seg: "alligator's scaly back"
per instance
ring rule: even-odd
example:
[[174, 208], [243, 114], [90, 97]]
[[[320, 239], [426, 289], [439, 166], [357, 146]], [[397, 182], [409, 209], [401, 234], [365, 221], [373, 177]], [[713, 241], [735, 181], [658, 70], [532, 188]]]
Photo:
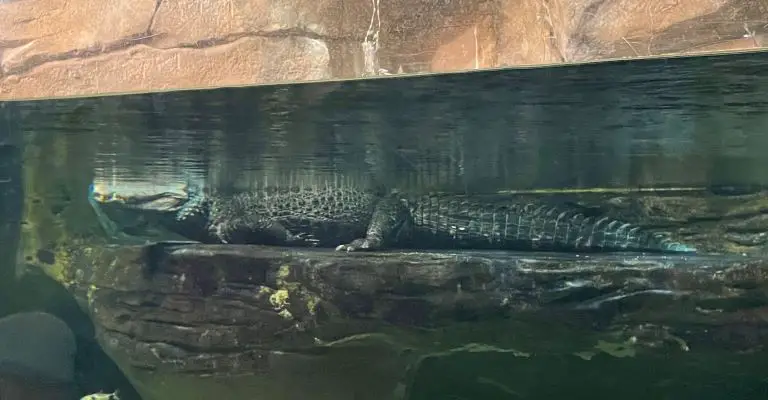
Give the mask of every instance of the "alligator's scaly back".
[[379, 196], [373, 191], [363, 190], [350, 186], [303, 185], [305, 186], [268, 187], [233, 193], [204, 193], [199, 190], [190, 191], [190, 199], [177, 215], [176, 219], [180, 224], [199, 225], [198, 221], [201, 216], [206, 216], [205, 226], [210, 240], [228, 243], [248, 243], [303, 246], [335, 246], [340, 241], [354, 239], [365, 232]]

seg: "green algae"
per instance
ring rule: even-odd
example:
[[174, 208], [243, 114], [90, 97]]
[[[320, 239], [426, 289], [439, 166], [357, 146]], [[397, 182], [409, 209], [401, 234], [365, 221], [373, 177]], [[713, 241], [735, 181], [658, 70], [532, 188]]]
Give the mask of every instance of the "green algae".
[[90, 150], [93, 142], [89, 135], [57, 135], [29, 133], [26, 138], [24, 157], [24, 181], [25, 193], [22, 230], [21, 235], [21, 263], [38, 266], [55, 280], [64, 283], [64, 272], [71, 267], [67, 249], [98, 238], [99, 232], [97, 223], [88, 203], [85, 194], [92, 178], [93, 168]]

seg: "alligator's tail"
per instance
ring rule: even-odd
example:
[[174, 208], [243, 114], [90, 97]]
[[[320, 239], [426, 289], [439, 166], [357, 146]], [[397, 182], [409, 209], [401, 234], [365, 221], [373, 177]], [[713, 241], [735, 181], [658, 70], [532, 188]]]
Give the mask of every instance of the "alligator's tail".
[[671, 253], [695, 253], [698, 249], [689, 245], [675, 241], [667, 235], [647, 230], [635, 225], [608, 218], [593, 219], [587, 218], [581, 226], [581, 233], [575, 241], [576, 247], [587, 246], [585, 247], [607, 248], [619, 250], [652, 251]]
[[552, 250], [557, 251], [619, 251], [659, 252], [666, 253], [695, 253], [696, 248], [675, 241], [667, 235], [642, 228], [636, 225], [608, 217], [588, 216], [576, 209], [532, 202], [496, 201], [454, 196], [430, 195], [410, 200], [413, 223], [429, 234], [441, 234], [454, 246], [458, 246], [491, 248]]
[[690, 245], [683, 243], [674, 241], [667, 237], [659, 234], [650, 234], [654, 236], [654, 241], [657, 245], [658, 250], [663, 252], [676, 253], [696, 253], [697, 249]]

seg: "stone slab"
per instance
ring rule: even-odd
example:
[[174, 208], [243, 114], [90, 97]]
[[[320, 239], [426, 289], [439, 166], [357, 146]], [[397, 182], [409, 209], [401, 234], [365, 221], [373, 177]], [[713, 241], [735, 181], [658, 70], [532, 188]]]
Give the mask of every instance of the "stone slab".
[[287, 399], [296, 398], [334, 399], [343, 398], [368, 399], [409, 398], [424, 362], [458, 354], [506, 355], [518, 359], [562, 357], [589, 360], [595, 357], [636, 358], [650, 369], [659, 357], [681, 365], [736, 350], [747, 362], [760, 354], [767, 340], [764, 314], [768, 305], [759, 294], [766, 287], [768, 264], [761, 258], [737, 256], [700, 256], [576, 255], [494, 252], [432, 252], [356, 254], [250, 246], [202, 245], [136, 246], [119, 247], [78, 245], [68, 249], [66, 267], [52, 275], [71, 291], [93, 318], [101, 344], [129, 376], [145, 400], [187, 397], [195, 393], [225, 393], [227, 398]]

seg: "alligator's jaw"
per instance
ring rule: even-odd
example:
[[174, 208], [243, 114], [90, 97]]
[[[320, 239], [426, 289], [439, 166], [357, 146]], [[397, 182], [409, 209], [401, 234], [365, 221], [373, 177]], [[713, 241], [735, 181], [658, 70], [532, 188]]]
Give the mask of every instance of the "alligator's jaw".
[[141, 185], [133, 188], [122, 184], [119, 190], [111, 189], [105, 184], [91, 183], [88, 192], [88, 200], [96, 216], [99, 223], [108, 237], [114, 242], [122, 244], [143, 244], [156, 241], [183, 240], [183, 236], [166, 229], [158, 222], [160, 218], [168, 218], [178, 211], [185, 201], [185, 192], [169, 187], [161, 191]]

